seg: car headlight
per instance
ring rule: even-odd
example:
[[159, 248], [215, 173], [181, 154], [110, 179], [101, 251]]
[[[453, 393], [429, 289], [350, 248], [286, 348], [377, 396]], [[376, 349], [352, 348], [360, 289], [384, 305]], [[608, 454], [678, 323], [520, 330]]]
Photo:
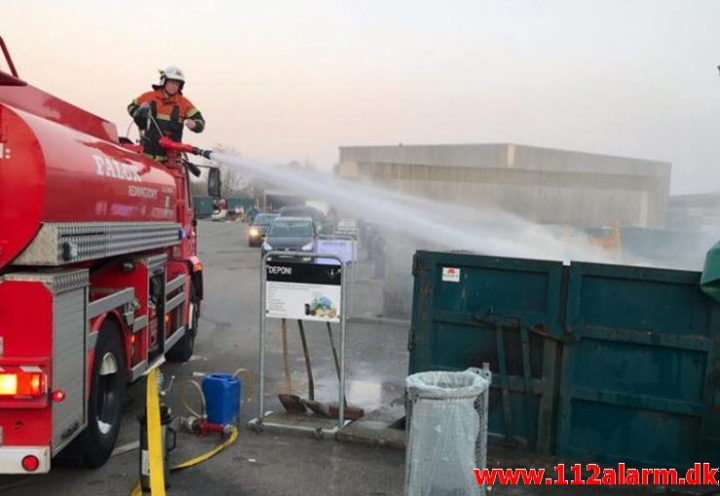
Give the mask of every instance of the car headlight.
[[264, 240], [262, 247], [265, 250], [269, 251], [273, 249], [271, 245], [265, 241]]
[[259, 235], [259, 231], [255, 228], [251, 228], [249, 231], [249, 235], [253, 237], [254, 237]]
[[301, 251], [311, 251], [313, 248], [313, 242], [309, 242], [309, 243], [301, 247]]

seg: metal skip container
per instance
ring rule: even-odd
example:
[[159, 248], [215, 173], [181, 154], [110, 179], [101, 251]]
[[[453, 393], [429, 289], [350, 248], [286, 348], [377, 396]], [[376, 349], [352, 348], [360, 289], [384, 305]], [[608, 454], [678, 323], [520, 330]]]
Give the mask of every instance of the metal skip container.
[[489, 369], [470, 369], [460, 372], [423, 372], [408, 376], [406, 382], [409, 405], [405, 487], [407, 496], [475, 496], [483, 494], [484, 488], [476, 483], [474, 468], [485, 468], [487, 440], [487, 399], [491, 379]]
[[462, 370], [488, 362], [493, 371], [489, 418], [490, 436], [499, 435], [533, 451], [556, 454], [575, 460], [649, 468], [661, 466], [684, 470], [698, 461], [720, 464], [720, 249], [710, 252], [704, 273], [647, 267], [577, 262], [569, 263], [452, 253], [418, 251], [415, 258], [415, 295], [409, 344], [411, 373], [433, 370]]

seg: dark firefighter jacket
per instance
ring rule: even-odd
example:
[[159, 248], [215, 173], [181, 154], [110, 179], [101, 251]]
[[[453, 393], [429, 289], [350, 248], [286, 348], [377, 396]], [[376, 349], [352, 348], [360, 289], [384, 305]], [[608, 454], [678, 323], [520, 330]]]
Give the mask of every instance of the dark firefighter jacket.
[[[145, 154], [154, 159], [162, 161], [167, 159], [166, 153], [158, 144], [161, 133], [178, 142], [182, 141], [183, 124], [186, 119], [192, 119], [195, 123], [194, 132], [202, 132], [205, 126], [205, 122], [199, 110], [185, 97], [179, 93], [169, 97], [161, 88], [144, 93], [135, 99], [128, 105], [128, 111], [136, 123], [144, 132], [143, 142]], [[142, 103], [149, 103], [150, 107], [146, 109], [139, 108]]]

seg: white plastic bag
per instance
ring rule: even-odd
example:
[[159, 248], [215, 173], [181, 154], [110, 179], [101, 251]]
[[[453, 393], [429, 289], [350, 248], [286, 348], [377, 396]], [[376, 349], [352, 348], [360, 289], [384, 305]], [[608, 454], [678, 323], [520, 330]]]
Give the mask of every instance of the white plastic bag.
[[[489, 390], [490, 374], [487, 369], [471, 369], [461, 372], [422, 372], [406, 377], [406, 384], [410, 410], [408, 414], [409, 427], [406, 457], [406, 495], [411, 496], [476, 496], [483, 494], [483, 488], [477, 484], [473, 470], [484, 462], [486, 454], [487, 416], [486, 402], [477, 402], [479, 396]], [[480, 412], [476, 408], [477, 403], [485, 406]]]

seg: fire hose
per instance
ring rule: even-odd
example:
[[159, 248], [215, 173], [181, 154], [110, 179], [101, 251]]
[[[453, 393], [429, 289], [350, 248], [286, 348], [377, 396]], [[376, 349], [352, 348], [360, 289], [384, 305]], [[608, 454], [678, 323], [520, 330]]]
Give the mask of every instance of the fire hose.
[[[148, 448], [149, 456], [150, 490], [152, 496], [165, 496], [164, 463], [163, 454], [159, 396], [157, 380], [157, 368], [150, 371], [147, 377], [146, 399]], [[195, 466], [213, 457], [235, 442], [239, 434], [236, 426], [230, 426], [229, 437], [220, 444], [206, 453], [180, 463], [171, 467], [169, 471], [177, 471]], [[138, 481], [130, 493], [131, 496], [139, 496], [143, 494], [140, 481]], [[188, 409], [187, 403], [182, 399]], [[240, 369], [236, 374], [241, 373]]]
[[187, 153], [204, 157], [204, 158], [211, 159], [213, 151], [201, 149], [192, 145], [182, 143], [174, 141], [166, 136], [164, 136], [159, 139], [158, 144], [163, 148], [169, 151], [173, 151], [181, 153]]

